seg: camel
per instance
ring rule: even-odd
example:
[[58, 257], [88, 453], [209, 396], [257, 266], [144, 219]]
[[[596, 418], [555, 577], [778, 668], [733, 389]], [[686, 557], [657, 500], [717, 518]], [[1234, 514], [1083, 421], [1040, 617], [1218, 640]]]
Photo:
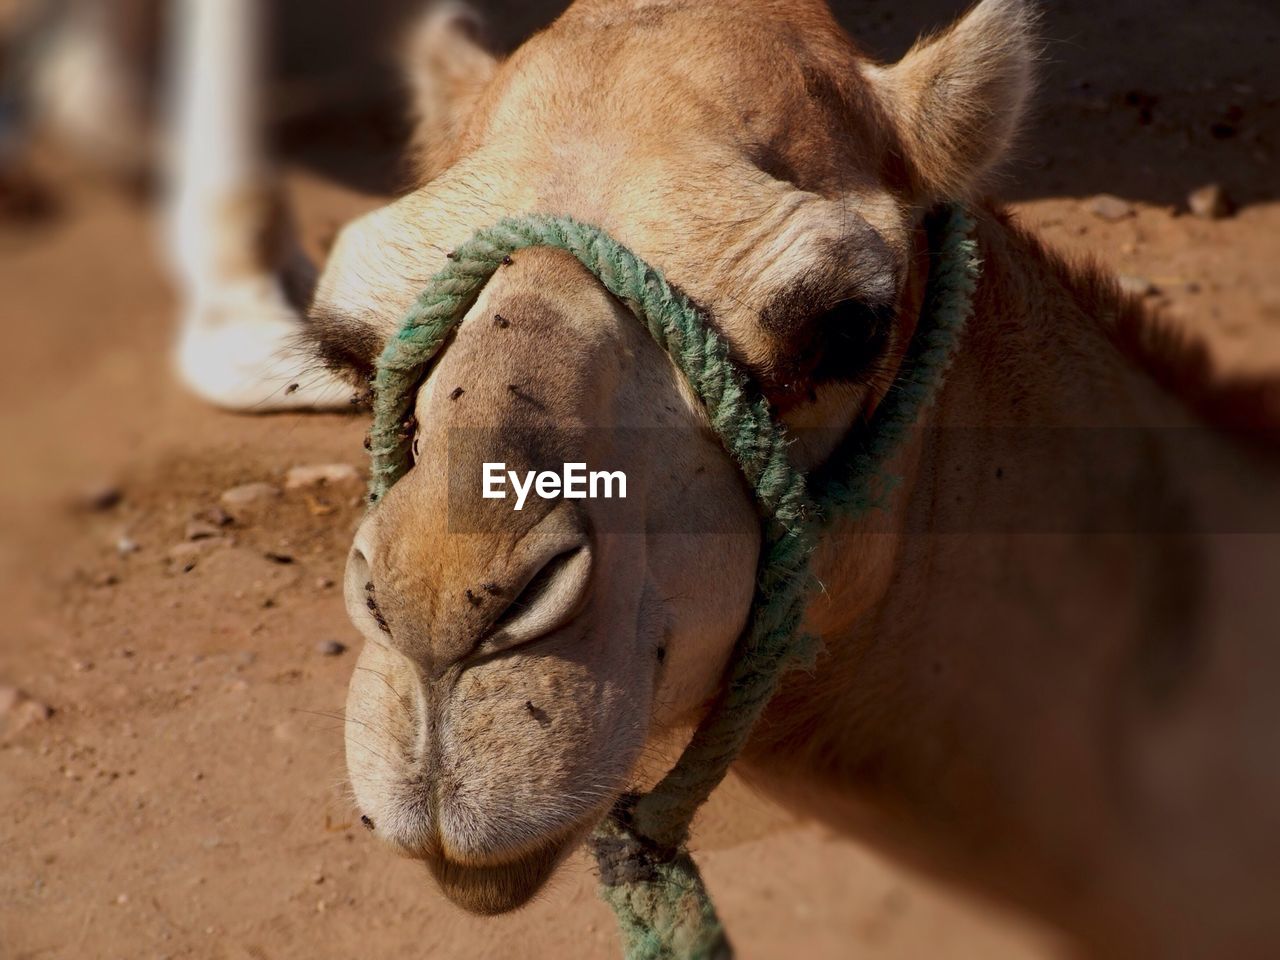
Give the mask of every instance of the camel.
[[[819, 0], [582, 0], [502, 63], [444, 24], [420, 50], [422, 186], [341, 231], [311, 307], [317, 356], [362, 384], [418, 291], [470, 234], [506, 216], [545, 211], [597, 225], [657, 266], [706, 313], [794, 435], [795, 465], [815, 470], [887, 397], [919, 319], [931, 263], [930, 220], [939, 203], [965, 203], [976, 218], [982, 276], [951, 374], [891, 466], [901, 480], [880, 512], [832, 531], [813, 559], [822, 588], [805, 613], [823, 648], [812, 670], [789, 673], [736, 766], [744, 778], [784, 803], [924, 870], [1061, 928], [1085, 954], [1109, 957], [1269, 957], [1280, 951], [1280, 788], [1273, 679], [1278, 673], [1275, 449], [1261, 433], [1276, 408], [1276, 385], [1217, 383], [1201, 349], [1168, 334], [1101, 271], [1050, 252], [984, 195], [1031, 95], [1036, 47], [1033, 10], [1025, 0], [987, 0], [891, 65], [866, 59]], [[447, 897], [484, 915], [522, 906], [659, 753], [696, 723], [716, 696], [748, 612], [762, 535], [750, 494], [667, 355], [578, 261], [558, 250], [525, 250], [490, 280], [416, 395], [412, 468], [370, 510], [355, 536], [344, 585], [350, 616], [366, 641], [349, 688], [346, 735], [349, 775], [366, 824], [395, 850], [424, 862]], [[615, 501], [530, 497], [521, 512], [481, 494], [481, 465], [492, 460], [522, 472], [572, 460], [625, 472], [630, 493], [623, 521]]]

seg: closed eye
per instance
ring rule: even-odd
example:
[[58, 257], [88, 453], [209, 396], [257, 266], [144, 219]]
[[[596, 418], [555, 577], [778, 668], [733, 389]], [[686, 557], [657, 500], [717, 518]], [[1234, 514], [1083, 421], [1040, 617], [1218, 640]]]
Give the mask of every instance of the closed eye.
[[873, 365], [884, 353], [888, 343], [895, 311], [892, 304], [874, 304], [849, 298], [811, 320], [815, 346], [820, 353], [811, 375], [815, 382], [862, 380]]
[[826, 382], [860, 382], [875, 373], [875, 365], [891, 344], [900, 293], [899, 280], [903, 268], [881, 236], [866, 223], [852, 222], [843, 236], [822, 244], [806, 266], [767, 300], [760, 314], [760, 327], [774, 340], [774, 352], [763, 379], [772, 399], [785, 405], [811, 395], [812, 389]]

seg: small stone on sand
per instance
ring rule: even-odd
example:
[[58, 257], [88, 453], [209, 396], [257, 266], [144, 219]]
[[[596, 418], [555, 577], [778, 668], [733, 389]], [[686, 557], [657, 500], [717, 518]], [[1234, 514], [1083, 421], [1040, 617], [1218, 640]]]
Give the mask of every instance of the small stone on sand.
[[1133, 205], [1123, 199], [1107, 194], [1102, 194], [1091, 199], [1087, 206], [1088, 211], [1100, 219], [1110, 222], [1117, 222], [1133, 216], [1135, 211]]
[[255, 482], [233, 487], [223, 492], [220, 498], [223, 505], [230, 508], [249, 506], [277, 498], [282, 494], [280, 488], [272, 484], [264, 482]]
[[286, 473], [285, 488], [290, 490], [321, 486], [334, 486], [346, 484], [358, 484], [362, 482], [362, 476], [357, 468], [349, 464], [337, 463], [333, 464], [307, 465], [293, 467]]
[[79, 506], [83, 509], [90, 512], [105, 512], [113, 509], [123, 501], [123, 491], [117, 486], [110, 484], [100, 484], [89, 487], [83, 491], [77, 501]]
[[197, 512], [192, 516], [192, 521], [205, 523], [217, 527], [226, 527], [234, 524], [235, 518], [220, 506], [214, 505]]
[[1219, 183], [1211, 183], [1192, 191], [1187, 198], [1187, 205], [1192, 214], [1200, 218], [1215, 220], [1227, 218], [1235, 212], [1234, 202]]
[[205, 540], [220, 536], [221, 532], [219, 528], [209, 523], [198, 520], [193, 520], [187, 524], [185, 532], [185, 538], [189, 541], [196, 541]]
[[15, 686], [0, 684], [0, 724], [6, 732], [17, 732], [37, 723], [46, 721], [52, 717], [54, 712], [52, 707], [36, 699]]
[[1143, 297], [1157, 292], [1155, 286], [1146, 278], [1134, 275], [1119, 275], [1118, 280], [1121, 289], [1125, 294], [1138, 297]]

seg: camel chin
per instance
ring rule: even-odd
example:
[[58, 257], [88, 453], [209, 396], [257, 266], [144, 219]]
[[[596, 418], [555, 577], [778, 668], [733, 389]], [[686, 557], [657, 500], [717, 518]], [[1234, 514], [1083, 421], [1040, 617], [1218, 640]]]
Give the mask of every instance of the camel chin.
[[350, 410], [351, 385], [318, 366], [313, 356], [297, 343], [303, 327], [276, 279], [257, 278], [218, 290], [215, 298], [195, 301], [181, 330], [175, 357], [177, 372], [182, 383], [201, 399], [230, 411], [264, 413], [294, 410]]

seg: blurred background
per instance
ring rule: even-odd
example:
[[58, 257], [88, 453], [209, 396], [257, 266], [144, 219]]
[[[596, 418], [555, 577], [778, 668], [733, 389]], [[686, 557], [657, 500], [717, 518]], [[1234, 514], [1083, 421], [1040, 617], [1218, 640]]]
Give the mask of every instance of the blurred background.
[[[480, 922], [447, 905], [415, 865], [392, 858], [361, 831], [344, 793], [340, 719], [353, 642], [337, 584], [361, 503], [363, 414], [240, 416], [217, 411], [183, 392], [169, 369], [179, 310], [155, 213], [167, 91], [165, 0], [0, 0], [0, 438], [5, 450], [0, 496], [0, 957], [384, 957], [521, 956], [613, 957], [615, 923], [578, 858], [536, 905], [514, 916]], [[1034, 119], [997, 190], [1053, 246], [1100, 257], [1131, 289], [1207, 340], [1225, 372], [1280, 371], [1280, 7], [1270, 0], [1061, 0], [1044, 4], [1044, 59]], [[1050, 938], [931, 886], [730, 786], [706, 814], [701, 863], [745, 957], [1028, 958], [1054, 955]], [[408, 104], [398, 58], [422, 0], [261, 0], [268, 30], [259, 105], [307, 253], [319, 261], [340, 225], [407, 187]], [[962, 0], [850, 0], [834, 4], [847, 29], [875, 56], [895, 59], [917, 35], [954, 19]], [[555, 17], [566, 3], [480, 1], [496, 45], [507, 50]], [[46, 65], [86, 31], [101, 42], [76, 70], [49, 71]]]

